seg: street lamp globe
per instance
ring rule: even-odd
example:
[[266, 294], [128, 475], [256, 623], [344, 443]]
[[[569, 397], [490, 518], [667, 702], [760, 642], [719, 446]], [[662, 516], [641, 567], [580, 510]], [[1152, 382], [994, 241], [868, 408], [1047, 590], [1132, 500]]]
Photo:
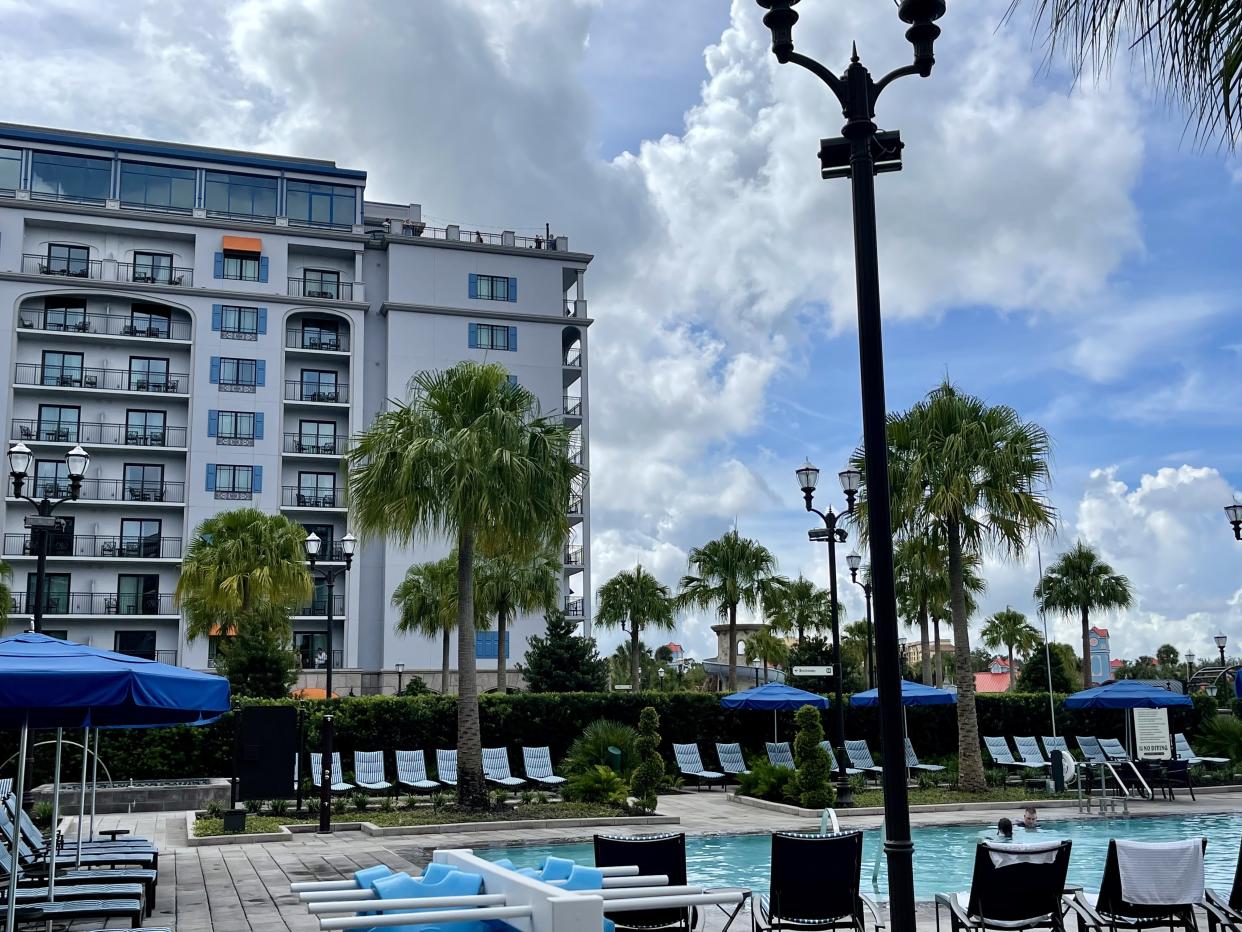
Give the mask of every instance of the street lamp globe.
[[846, 560], [848, 566], [852, 574], [856, 574], [861, 566], [862, 560], [861, 556], [856, 550], [847, 555]]
[[1193, 669], [1195, 664], [1196, 656], [1192, 651], [1188, 651], [1185, 656], [1187, 664]]
[[1217, 648], [1223, 651], [1227, 644], [1227, 637], [1223, 632], [1217, 634], [1214, 638]]
[[660, 667], [657, 672], [660, 681], [663, 681], [666, 675], [666, 671], [664, 667]]
[[312, 559], [318, 557], [322, 546], [322, 541], [317, 534], [313, 532], [308, 533], [304, 541], [304, 548], [308, 557]]
[[800, 489], [806, 494], [814, 492], [817, 486], [820, 470], [811, 463], [808, 458], [804, 463], [796, 472]]
[[65, 459], [68, 473], [70, 479], [79, 480], [84, 476], [90, 461], [90, 454], [79, 445], [75, 445], [66, 455]]
[[860, 470], [849, 468], [841, 471], [838, 475], [843, 490], [849, 498], [857, 493], [861, 486], [862, 475]]
[[1234, 531], [1236, 539], [1242, 540], [1242, 504], [1234, 503], [1225, 507], [1227, 518]]
[[356, 553], [357, 539], [352, 533], [348, 533], [341, 539], [342, 551], [346, 557], [351, 557]]
[[23, 477], [28, 474], [33, 456], [30, 450], [24, 443], [18, 442], [9, 448], [8, 457], [11, 473], [17, 477]]

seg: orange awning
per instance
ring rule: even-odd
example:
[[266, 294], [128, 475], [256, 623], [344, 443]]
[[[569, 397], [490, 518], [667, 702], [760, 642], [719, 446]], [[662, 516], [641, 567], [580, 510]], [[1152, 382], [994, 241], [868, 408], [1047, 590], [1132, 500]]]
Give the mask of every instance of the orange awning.
[[[291, 696], [296, 699], [326, 699], [326, 694], [325, 689], [316, 687], [308, 687], [293, 690]], [[333, 692], [330, 698], [339, 698], [339, 694]]]
[[222, 248], [226, 251], [255, 253], [257, 254], [262, 252], [262, 243], [261, 238], [225, 235], [222, 240]]
[[233, 632], [231, 629], [227, 629], [217, 623], [209, 629], [209, 636], [215, 637], [218, 636], [231, 636]]

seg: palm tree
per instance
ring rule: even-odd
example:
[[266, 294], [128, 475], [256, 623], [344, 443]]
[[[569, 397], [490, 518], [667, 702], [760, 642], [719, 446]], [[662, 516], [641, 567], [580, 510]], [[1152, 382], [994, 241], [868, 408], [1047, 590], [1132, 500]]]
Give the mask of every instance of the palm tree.
[[567, 502], [582, 470], [569, 460], [570, 430], [558, 417], [543, 417], [535, 394], [510, 380], [504, 366], [467, 361], [442, 371], [419, 372], [411, 381], [409, 401], [392, 401], [354, 441], [347, 455], [347, 488], [353, 522], [363, 535], [385, 536], [403, 545], [413, 539], [448, 539], [456, 546], [458, 605], [458, 803], [476, 809], [487, 806], [488, 796], [482, 769], [475, 645], [474, 568], [477, 549], [488, 552], [534, 553], [550, 542], [562, 542], [568, 533]]
[[[922, 645], [922, 675], [924, 684], [942, 686], [944, 681], [943, 657], [940, 648], [940, 621], [951, 617], [951, 591], [947, 568], [947, 552], [943, 536], [929, 529], [918, 536], [904, 536], [899, 539], [894, 553], [898, 608], [904, 617], [918, 620]], [[977, 598], [987, 587], [980, 574], [982, 561], [977, 552], [965, 551], [962, 558], [966, 609], [968, 619], [977, 609]]]
[[630, 640], [622, 640], [608, 659], [613, 682], [617, 682], [632, 676], [633, 667], [637, 664], [640, 671], [637, 684], [631, 679], [631, 689], [636, 691], [641, 688], [645, 678], [650, 685], [650, 675], [654, 660], [652, 652], [644, 643], [638, 641], [637, 648]]
[[269, 515], [253, 507], [218, 513], [202, 522], [197, 528], [183, 560], [174, 598], [187, 617], [187, 637], [191, 640], [217, 633], [235, 635], [242, 624], [261, 627], [288, 638], [289, 615], [312, 598], [313, 585], [303, 546], [307, 534], [305, 528], [282, 515]]
[[479, 613], [496, 616], [498, 638], [497, 667], [497, 691], [507, 693], [507, 625], [511, 612], [554, 612], [559, 606], [563, 575], [561, 553], [558, 547], [548, 546], [531, 556], [519, 557], [507, 550], [481, 561], [476, 572], [475, 586]]
[[736, 528], [714, 540], [691, 550], [688, 559], [688, 567], [695, 572], [683, 576], [677, 601], [679, 608], [717, 609], [719, 616], [728, 621], [729, 668], [728, 689], [735, 692], [737, 687], [737, 610], [740, 604], [752, 610], [758, 607], [765, 584], [775, 575], [776, 560], [768, 549], [753, 539], [741, 538]]
[[674, 601], [667, 586], [662, 584], [639, 564], [634, 571], [620, 571], [598, 589], [595, 623], [603, 628], [617, 628], [630, 635], [631, 689], [640, 689], [639, 637], [644, 628], [671, 630], [675, 627], [674, 612]]
[[776, 576], [762, 593], [763, 612], [772, 631], [787, 635], [795, 632], [799, 643], [803, 641], [806, 631], [817, 632], [826, 630], [831, 626], [830, 607], [830, 594], [801, 575], [792, 581]]
[[391, 604], [400, 610], [396, 630], [403, 633], [414, 633], [433, 638], [440, 637], [442, 642], [441, 693], [449, 692], [451, 636], [457, 625], [457, 562], [454, 554], [440, 560], [411, 566], [392, 594]]
[[767, 683], [769, 666], [782, 666], [788, 662], [789, 649], [783, 638], [778, 637], [769, 626], [764, 626], [750, 635], [745, 644], [747, 663], [763, 662], [764, 682]]
[[[1042, 427], [1022, 420], [1014, 409], [1004, 405], [992, 406], [945, 381], [905, 413], [890, 415], [887, 429], [894, 527], [932, 529], [945, 538], [950, 593], [949, 606], [953, 624], [958, 692], [959, 782], [964, 789], [977, 792], [985, 787], [971, 666], [964, 556], [988, 546], [1013, 557], [1021, 554], [1029, 540], [1055, 525], [1055, 512], [1044, 493], [1049, 477], [1050, 438]], [[858, 469], [866, 470], [861, 449], [852, 458]]]
[[1003, 646], [1007, 649], [1009, 670], [1009, 690], [1013, 690], [1016, 679], [1014, 664], [1015, 651], [1020, 652], [1024, 657], [1042, 644], [1042, 636], [1038, 630], [1027, 621], [1024, 614], [1007, 606], [1004, 610], [997, 612], [989, 618], [982, 629], [981, 636], [985, 645], [994, 650]]
[[1061, 555], [1055, 563], [1048, 567], [1034, 592], [1034, 596], [1042, 611], [1053, 611], [1069, 616], [1078, 614], [1081, 622], [1083, 651], [1082, 660], [1083, 689], [1092, 687], [1090, 648], [1090, 611], [1097, 609], [1104, 610], [1126, 608], [1132, 604], [1132, 593], [1128, 579], [1102, 560], [1093, 548], [1079, 541], [1072, 549]]
[[[1109, 68], [1117, 50], [1134, 48], [1146, 61], [1158, 87], [1193, 113], [1199, 125], [1200, 139], [1220, 136], [1231, 148], [1236, 145], [1242, 125], [1237, 118], [1242, 105], [1242, 5], [1236, 0], [1188, 0], [1172, 3], [1155, 0], [1111, 0], [1107, 3], [1084, 0], [1037, 0], [1035, 6], [1038, 28], [1046, 28], [1050, 45], [1064, 47], [1077, 72], [1089, 67], [1098, 74]], [[1018, 0], [1012, 0], [1010, 11], [1018, 6]]]

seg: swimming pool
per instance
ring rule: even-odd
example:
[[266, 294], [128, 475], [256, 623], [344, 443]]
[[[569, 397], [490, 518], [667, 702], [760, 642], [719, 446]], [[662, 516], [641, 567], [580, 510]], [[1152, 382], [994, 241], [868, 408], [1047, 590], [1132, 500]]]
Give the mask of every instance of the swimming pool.
[[[1210, 839], [1206, 854], [1207, 885], [1225, 893], [1230, 888], [1238, 857], [1242, 815], [1223, 813], [1165, 817], [1099, 818], [1043, 822], [1037, 839], [1016, 827], [1014, 840], [1018, 843], [1068, 837], [1073, 843], [1068, 879], [1091, 891], [1098, 890], [1109, 838], [1126, 838], [1145, 841], [1167, 841], [1199, 836]], [[708, 886], [742, 886], [765, 892], [769, 886], [770, 835], [718, 835], [686, 838], [688, 882]], [[935, 893], [969, 889], [976, 843], [990, 832], [980, 824], [914, 828], [916, 898], [930, 901]], [[536, 866], [540, 859], [551, 854], [593, 864], [593, 845], [589, 843], [495, 848], [475, 851], [488, 859], [509, 857], [519, 866]], [[875, 888], [871, 884], [872, 870], [882, 840], [878, 828], [864, 831], [863, 889], [885, 897], [887, 880], [883, 856]]]

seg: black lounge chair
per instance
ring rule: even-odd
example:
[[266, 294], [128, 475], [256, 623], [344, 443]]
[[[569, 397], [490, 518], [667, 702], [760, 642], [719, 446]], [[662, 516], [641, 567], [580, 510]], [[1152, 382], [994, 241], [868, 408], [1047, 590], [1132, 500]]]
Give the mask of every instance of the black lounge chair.
[[[1120, 930], [1133, 930], [1137, 932], [1165, 925], [1171, 930], [1179, 928], [1191, 932], [1197, 932], [1194, 903], [1137, 904], [1123, 898], [1116, 839], [1109, 843], [1099, 895], [1093, 896], [1080, 891], [1065, 901], [1077, 916], [1080, 932], [1116, 932]], [[1167, 884], [1169, 867], [1162, 878]], [[1140, 845], [1140, 842], [1126, 842], [1131, 845]], [[1206, 849], [1207, 839], [1203, 838], [1202, 843]]]
[[15, 925], [48, 922], [75, 922], [83, 919], [100, 920], [106, 922], [116, 919], [129, 920], [131, 929], [141, 928], [144, 905], [140, 899], [115, 898], [109, 899], [41, 901], [36, 903], [17, 902], [15, 913]]
[[970, 891], [966, 892], [936, 894], [936, 928], [940, 929], [940, 913], [942, 908], [948, 912], [951, 932], [962, 930], [1004, 929], [1008, 931], [1045, 928], [1063, 932], [1062, 898], [1071, 852], [1071, 841], [1064, 840], [1035, 845], [981, 842], [977, 845]]
[[[624, 836], [594, 835], [594, 855], [596, 868], [630, 866], [637, 867], [640, 875], [667, 875], [669, 886], [685, 886], [686, 882], [685, 834], [667, 834]], [[674, 908], [619, 912], [615, 917], [617, 932], [632, 930], [681, 930], [692, 932], [697, 922], [697, 909], [676, 906]]]
[[1232, 886], [1227, 899], [1211, 888], [1206, 890], [1206, 901], [1204, 906], [1208, 919], [1209, 932], [1215, 932], [1219, 926], [1233, 932], [1242, 931], [1242, 850], [1240, 850]]
[[758, 930], [847, 930], [861, 932], [867, 925], [865, 910], [870, 913], [877, 931], [885, 928], [878, 906], [860, 891], [863, 842], [862, 832], [829, 834], [775, 833], [772, 837], [770, 894], [760, 897], [755, 916]]

